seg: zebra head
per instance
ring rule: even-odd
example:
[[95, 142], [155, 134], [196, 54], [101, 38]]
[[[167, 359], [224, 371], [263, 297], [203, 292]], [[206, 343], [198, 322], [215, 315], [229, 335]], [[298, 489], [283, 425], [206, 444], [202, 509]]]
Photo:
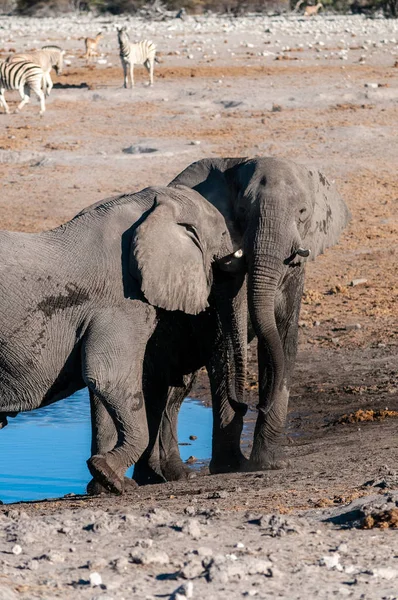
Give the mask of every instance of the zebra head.
[[123, 42], [129, 41], [129, 37], [127, 31], [127, 27], [125, 26], [120, 27], [122, 28], [117, 28], [119, 44]]
[[42, 47], [42, 50], [46, 51], [49, 54], [52, 67], [58, 75], [62, 74], [63, 68], [63, 59], [65, 54], [65, 50], [62, 50], [59, 46], [53, 45], [47, 45]]

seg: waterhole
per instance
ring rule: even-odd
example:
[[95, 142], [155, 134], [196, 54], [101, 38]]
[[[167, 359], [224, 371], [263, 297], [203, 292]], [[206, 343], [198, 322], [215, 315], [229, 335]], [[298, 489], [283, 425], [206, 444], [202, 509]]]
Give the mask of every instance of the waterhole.
[[[0, 500], [4, 503], [60, 497], [69, 493], [84, 494], [88, 482], [91, 478], [85, 462], [90, 455], [91, 436], [89, 399], [87, 390], [81, 390], [69, 398], [42, 409], [20, 414], [15, 418], [8, 419], [8, 426], [0, 431]], [[192, 466], [199, 467], [209, 460], [211, 453], [211, 441], [212, 411], [199, 401], [189, 398], [184, 401], [179, 415], [178, 430], [181, 457], [185, 462], [191, 455], [197, 459]], [[189, 439], [192, 435], [197, 439]], [[132, 475], [132, 468], [128, 474]]]

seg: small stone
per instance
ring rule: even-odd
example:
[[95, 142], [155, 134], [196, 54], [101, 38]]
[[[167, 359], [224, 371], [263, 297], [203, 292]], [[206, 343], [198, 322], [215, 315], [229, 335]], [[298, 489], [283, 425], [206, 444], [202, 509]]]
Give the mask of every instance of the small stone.
[[97, 572], [93, 571], [95, 572], [90, 573], [89, 578], [90, 584], [92, 587], [101, 586], [102, 584], [102, 579], [101, 575]]
[[398, 575], [398, 570], [390, 567], [379, 567], [381, 568], [376, 568], [372, 570], [372, 573], [374, 577], [378, 577], [382, 579], [388, 580], [392, 580], [396, 578]]
[[16, 544], [17, 545], [14, 545], [11, 551], [14, 555], [20, 555], [22, 553], [22, 549], [20, 545]]
[[366, 83], [365, 82], [364, 87], [372, 89], [376, 89], [380, 86], [379, 85], [378, 83]]
[[173, 595], [175, 599], [176, 600], [184, 600], [189, 599], [193, 597], [193, 585], [192, 581], [188, 581], [182, 585], [175, 591]]
[[201, 143], [202, 142], [198, 140], [194, 140], [190, 142], [190, 145], [200, 145]]
[[130, 553], [130, 558], [133, 563], [146, 565], [153, 564], [159, 564], [164, 565], [169, 563], [169, 557], [164, 551], [158, 550], [139, 549]]
[[340, 557], [339, 553], [335, 552], [328, 556], [324, 556], [319, 560], [319, 564], [322, 566], [326, 566], [328, 570], [329, 569], [335, 569], [340, 571], [343, 570], [343, 569], [340, 563]]
[[349, 285], [353, 287], [366, 284], [367, 283], [367, 279], [365, 278], [359, 278], [357, 279], [353, 279], [350, 283]]
[[239, 543], [235, 544], [235, 548], [240, 549], [241, 549], [245, 548], [245, 544], [241, 543], [243, 542], [237, 542]]
[[140, 539], [136, 540], [135, 545], [135, 547], [147, 548], [146, 549], [153, 547], [153, 540], [149, 538], [144, 538], [146, 539]]
[[182, 528], [182, 532], [185, 533], [189, 535], [194, 539], [199, 539], [201, 536], [201, 531], [198, 520], [193, 519], [185, 522]]
[[196, 462], [197, 460], [198, 459], [194, 456], [190, 456], [186, 461], [187, 464], [192, 464]]
[[190, 434], [189, 439], [193, 441], [196, 440], [197, 440], [197, 436], [195, 435], [191, 435]]
[[115, 571], [122, 572], [126, 571], [127, 568], [129, 563], [126, 557], [120, 557], [112, 561], [112, 566]]
[[209, 494], [208, 498], [211, 499], [224, 499], [228, 497], [229, 497], [229, 493], [225, 490], [219, 490], [221, 491], [216, 491], [211, 494]]

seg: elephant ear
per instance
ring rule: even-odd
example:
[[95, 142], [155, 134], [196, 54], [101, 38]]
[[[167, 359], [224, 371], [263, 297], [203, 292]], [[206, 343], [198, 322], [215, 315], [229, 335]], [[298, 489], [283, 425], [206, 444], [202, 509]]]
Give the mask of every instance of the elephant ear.
[[329, 247], [333, 246], [337, 243], [341, 233], [351, 219], [351, 214], [346, 204], [337, 191], [333, 183], [329, 182], [323, 174], [317, 171], [308, 171], [308, 178], [311, 191], [312, 205], [310, 209], [311, 216], [308, 221], [304, 218], [302, 224], [299, 217], [298, 227], [302, 241], [302, 246], [311, 250], [310, 259], [314, 259], [317, 255], [321, 254]]
[[157, 196], [153, 207], [135, 229], [131, 246], [130, 271], [141, 280], [141, 289], [149, 304], [171, 311], [178, 310], [195, 315], [207, 308], [211, 282], [210, 277], [211, 257], [206, 257], [206, 245], [202, 241], [196, 228], [188, 222], [179, 222], [180, 209], [172, 199], [163, 194]]

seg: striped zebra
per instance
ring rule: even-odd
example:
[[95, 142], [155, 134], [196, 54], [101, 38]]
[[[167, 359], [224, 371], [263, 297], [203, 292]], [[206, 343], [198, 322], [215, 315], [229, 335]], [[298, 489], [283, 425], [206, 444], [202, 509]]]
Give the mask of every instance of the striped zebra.
[[65, 52], [59, 46], [53, 45], [46, 45], [39, 50], [28, 53], [20, 53], [10, 56], [6, 60], [6, 62], [11, 63], [25, 61], [30, 61], [40, 66], [44, 73], [43, 82], [43, 89], [46, 95], [49, 96], [53, 85], [50, 74], [52, 67], [59, 76], [62, 72], [63, 68], [63, 59]]
[[156, 59], [156, 46], [152, 41], [146, 40], [134, 44], [130, 42], [126, 27], [122, 27], [121, 29], [118, 29], [118, 37], [120, 52], [120, 56], [124, 73], [124, 87], [128, 88], [128, 74], [130, 74], [131, 87], [134, 87], [134, 64], [144, 65], [149, 74], [150, 85], [153, 85], [153, 75], [154, 63]]
[[4, 96], [5, 90], [18, 90], [22, 100], [18, 106], [16, 112], [20, 111], [24, 105], [28, 103], [30, 99], [30, 92], [34, 91], [40, 101], [40, 115], [43, 115], [45, 111], [45, 101], [44, 94], [41, 88], [42, 81], [44, 76], [43, 70], [37, 65], [29, 61], [22, 61], [20, 62], [13, 62], [9, 63], [5, 62], [0, 63], [0, 103], [4, 108], [7, 114], [10, 112]]

